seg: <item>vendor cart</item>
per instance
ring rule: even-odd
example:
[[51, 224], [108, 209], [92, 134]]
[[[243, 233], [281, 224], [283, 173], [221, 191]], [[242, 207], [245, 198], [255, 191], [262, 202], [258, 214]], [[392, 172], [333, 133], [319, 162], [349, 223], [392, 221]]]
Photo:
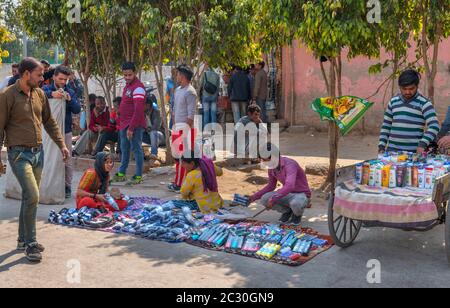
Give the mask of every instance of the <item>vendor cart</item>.
[[336, 195], [340, 187], [346, 183], [355, 179], [356, 175], [356, 165], [349, 166], [341, 168], [336, 171], [336, 189], [331, 193], [328, 208], [328, 222], [330, 235], [338, 247], [345, 248], [351, 246], [359, 234], [361, 227], [380, 227], [395, 228], [407, 231], [428, 231], [441, 224], [445, 224], [445, 247], [448, 261], [450, 262], [450, 215], [447, 209], [450, 192], [450, 173], [444, 176], [436, 179], [432, 194], [429, 198], [430, 203], [436, 213], [433, 219], [426, 226], [402, 225], [388, 223], [381, 221], [371, 221], [355, 219], [355, 215], [351, 215], [338, 213], [338, 208], [335, 201]]

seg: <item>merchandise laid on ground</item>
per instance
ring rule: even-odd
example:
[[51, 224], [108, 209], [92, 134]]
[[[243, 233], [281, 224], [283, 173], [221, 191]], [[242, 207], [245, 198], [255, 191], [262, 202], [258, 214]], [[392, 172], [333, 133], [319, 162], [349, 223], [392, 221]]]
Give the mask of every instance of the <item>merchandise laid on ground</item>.
[[335, 191], [334, 210], [337, 214], [356, 220], [368, 222], [382, 222], [384, 226], [411, 228], [424, 228], [434, 223], [439, 217], [438, 209], [433, 200], [436, 180], [446, 176], [450, 171], [450, 157], [442, 155], [420, 155], [409, 153], [387, 153], [379, 156], [377, 160], [368, 161], [355, 166], [356, 173], [352, 178], [337, 186]]
[[200, 229], [200, 232], [195, 233], [186, 241], [193, 245], [204, 248], [247, 256], [287, 265], [297, 266], [303, 264], [332, 247], [333, 243], [329, 236], [320, 235], [313, 230], [285, 225], [273, 224], [255, 221], [246, 221], [235, 224], [224, 222], [216, 223], [214, 222]]
[[79, 210], [75, 209], [64, 209], [57, 213], [51, 210], [48, 221], [52, 223], [116, 233], [128, 234], [150, 239], [171, 242], [181, 242], [188, 238], [192, 232], [191, 229], [196, 227], [203, 215], [198, 212], [190, 210], [196, 206], [195, 202], [178, 201], [174, 200], [165, 203], [158, 199], [145, 197], [131, 198], [131, 204], [122, 212], [102, 212], [97, 209], [93, 209], [83, 208]]
[[330, 248], [333, 244], [330, 237], [321, 235], [311, 229], [273, 224], [248, 220], [242, 220], [238, 222], [227, 221], [219, 217], [230, 217], [229, 211], [225, 210], [216, 214], [204, 215], [197, 211], [195, 202], [180, 201], [176, 200], [167, 202], [152, 198], [144, 197], [130, 198], [129, 205], [125, 211], [113, 213], [109, 212], [103, 213], [96, 209], [83, 208], [79, 210], [75, 209], [63, 209], [58, 213], [51, 211], [48, 218], [50, 223], [108, 232], [134, 235], [138, 237], [175, 243], [183, 242], [203, 248], [217, 250], [294, 266], [301, 265]]

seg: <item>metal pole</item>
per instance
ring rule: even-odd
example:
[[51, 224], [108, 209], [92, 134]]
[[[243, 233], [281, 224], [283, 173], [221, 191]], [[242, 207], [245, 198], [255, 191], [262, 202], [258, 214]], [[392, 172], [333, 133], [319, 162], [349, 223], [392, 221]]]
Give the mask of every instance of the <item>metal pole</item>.
[[28, 47], [27, 49], [28, 38], [26, 34], [27, 33], [24, 33], [23, 38], [23, 57], [21, 58], [26, 58], [28, 55]]
[[59, 62], [59, 47], [57, 44], [55, 47], [55, 56], [54, 60], [55, 64], [58, 64]]

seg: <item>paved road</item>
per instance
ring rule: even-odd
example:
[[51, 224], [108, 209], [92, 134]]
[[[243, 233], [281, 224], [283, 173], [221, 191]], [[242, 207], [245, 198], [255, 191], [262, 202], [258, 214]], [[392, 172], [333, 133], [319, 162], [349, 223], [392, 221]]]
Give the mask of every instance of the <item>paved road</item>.
[[[41, 206], [39, 210], [38, 236], [40, 241], [46, 246], [45, 259], [41, 264], [33, 265], [27, 262], [23, 255], [14, 251], [17, 231], [17, 219], [19, 202], [0, 197], [0, 287], [178, 287], [409, 287], [450, 287], [450, 267], [447, 263], [444, 248], [444, 230], [443, 225], [427, 233], [420, 233], [378, 229], [363, 230], [355, 245], [347, 250], [333, 248], [304, 265], [295, 268], [228, 254], [208, 251], [183, 244], [169, 244], [124, 236], [51, 225], [45, 222], [50, 209], [62, 207]], [[321, 232], [327, 233], [326, 216], [326, 207], [322, 205], [308, 211], [305, 218], [305, 225], [310, 226]], [[366, 277], [368, 273], [367, 262], [372, 259], [381, 261], [381, 284], [368, 284]], [[68, 265], [79, 263], [81, 267], [81, 282], [73, 284], [67, 278], [70, 273]], [[148, 194], [165, 199], [172, 196], [163, 189], [154, 189], [143, 192], [131, 191], [127, 192], [136, 195]], [[263, 219], [276, 220], [277, 215], [267, 214]], [[0, 191], [4, 190], [4, 176], [0, 181]]]

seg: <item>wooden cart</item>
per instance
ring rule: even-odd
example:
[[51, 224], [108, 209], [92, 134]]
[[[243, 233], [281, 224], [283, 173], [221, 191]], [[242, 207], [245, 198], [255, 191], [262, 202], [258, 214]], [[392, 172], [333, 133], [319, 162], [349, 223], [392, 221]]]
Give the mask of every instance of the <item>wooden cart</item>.
[[[338, 247], [345, 248], [351, 246], [357, 237], [362, 226], [366, 226], [367, 222], [355, 220], [347, 217], [336, 215], [334, 209], [334, 190], [330, 197], [328, 209], [328, 222], [330, 235]], [[448, 261], [450, 264], [450, 214], [447, 209], [450, 196], [450, 174], [449, 174], [437, 179], [433, 192], [433, 200], [437, 207], [439, 217], [433, 224], [426, 228], [402, 228], [402, 230], [409, 231], [428, 231], [441, 224], [445, 224], [445, 247]], [[353, 179], [355, 179], [356, 173], [356, 165], [341, 168], [336, 171], [336, 186]], [[384, 226], [381, 224], [378, 226], [392, 228], [389, 226]]]

